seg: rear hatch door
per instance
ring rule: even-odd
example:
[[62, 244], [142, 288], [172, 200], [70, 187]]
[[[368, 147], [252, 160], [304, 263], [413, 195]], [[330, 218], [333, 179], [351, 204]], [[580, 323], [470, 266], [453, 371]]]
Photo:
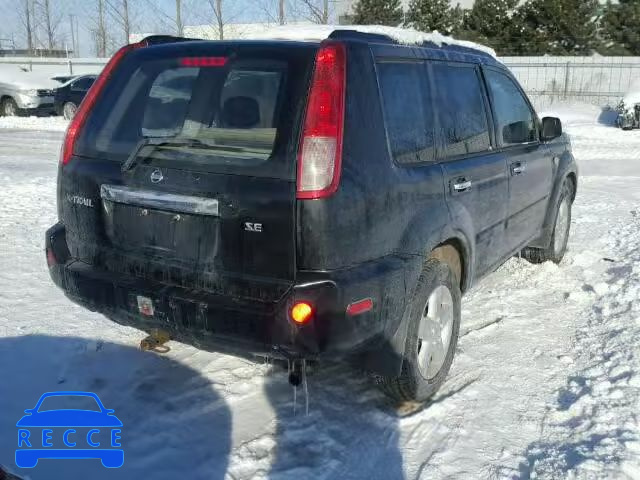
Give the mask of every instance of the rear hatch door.
[[[125, 57], [87, 121], [76, 148], [77, 157], [64, 169], [71, 169], [63, 189], [92, 189], [101, 206], [100, 215], [82, 214], [75, 204], [74, 215], [62, 215], [78, 254], [93, 257], [84, 259], [101, 267], [185, 287], [203, 289], [227, 295], [274, 300], [281, 296], [294, 280], [296, 251], [295, 186], [295, 159], [299, 129], [315, 49], [314, 45], [263, 43], [188, 42], [139, 49]], [[81, 248], [83, 243], [95, 244], [95, 249]]]

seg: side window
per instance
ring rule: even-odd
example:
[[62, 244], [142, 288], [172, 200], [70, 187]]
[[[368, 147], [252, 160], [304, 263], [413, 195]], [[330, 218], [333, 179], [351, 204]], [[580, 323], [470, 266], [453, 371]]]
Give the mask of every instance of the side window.
[[84, 91], [89, 90], [94, 81], [93, 79], [89, 78], [82, 78], [73, 83], [72, 88], [74, 90], [80, 91]]
[[497, 139], [499, 145], [506, 146], [527, 143], [536, 141], [538, 137], [535, 116], [527, 102], [514, 82], [507, 75], [487, 69], [486, 77], [492, 100], [497, 129]]
[[433, 63], [433, 74], [437, 92], [435, 99], [438, 119], [437, 140], [440, 156], [444, 158], [460, 155], [486, 151], [490, 149], [490, 140], [488, 123], [482, 91], [482, 85], [475, 69], [467, 66], [457, 66], [441, 63]]
[[433, 161], [435, 156], [433, 126], [431, 111], [431, 93], [425, 78], [426, 70], [423, 63], [381, 63], [377, 65], [387, 133], [393, 158], [399, 163], [408, 164]]

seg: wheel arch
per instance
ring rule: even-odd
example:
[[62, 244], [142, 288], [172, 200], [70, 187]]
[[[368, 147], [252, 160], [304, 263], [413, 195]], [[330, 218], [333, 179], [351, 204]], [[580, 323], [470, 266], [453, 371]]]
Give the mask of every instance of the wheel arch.
[[441, 261], [449, 265], [457, 279], [461, 292], [465, 292], [468, 288], [470, 276], [469, 266], [470, 267], [468, 248], [465, 241], [459, 237], [453, 236], [442, 241], [428, 253], [428, 258], [433, 258]]

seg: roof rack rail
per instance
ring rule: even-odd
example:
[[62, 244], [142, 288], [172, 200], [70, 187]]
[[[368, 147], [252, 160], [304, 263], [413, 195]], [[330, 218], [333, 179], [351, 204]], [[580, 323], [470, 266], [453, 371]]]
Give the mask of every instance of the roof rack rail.
[[[354, 29], [336, 29], [330, 34], [328, 38], [337, 40], [341, 39], [345, 40], [350, 39], [381, 43], [387, 43], [397, 45], [405, 45], [390, 36], [380, 33], [358, 31]], [[489, 58], [495, 58], [490, 53], [468, 46], [444, 43], [441, 45], [432, 41], [426, 41], [421, 43], [407, 44], [407, 46], [429, 48], [445, 48], [451, 51], [456, 51], [462, 53], [476, 55]]]
[[142, 42], [146, 42], [149, 45], [155, 45], [169, 43], [173, 43], [193, 41], [197, 41], [199, 39], [182, 37], [167, 35], [152, 35], [142, 39]]

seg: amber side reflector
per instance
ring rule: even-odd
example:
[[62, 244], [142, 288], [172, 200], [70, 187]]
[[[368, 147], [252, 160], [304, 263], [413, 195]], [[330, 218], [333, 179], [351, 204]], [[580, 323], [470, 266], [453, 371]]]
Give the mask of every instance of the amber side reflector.
[[303, 324], [308, 322], [311, 318], [313, 314], [313, 308], [309, 303], [305, 302], [297, 302], [292, 308], [290, 314], [291, 318], [295, 323], [299, 324]]
[[372, 310], [373, 306], [373, 300], [370, 298], [366, 298], [350, 304], [346, 310], [347, 315], [352, 316], [358, 315], [366, 312]]

